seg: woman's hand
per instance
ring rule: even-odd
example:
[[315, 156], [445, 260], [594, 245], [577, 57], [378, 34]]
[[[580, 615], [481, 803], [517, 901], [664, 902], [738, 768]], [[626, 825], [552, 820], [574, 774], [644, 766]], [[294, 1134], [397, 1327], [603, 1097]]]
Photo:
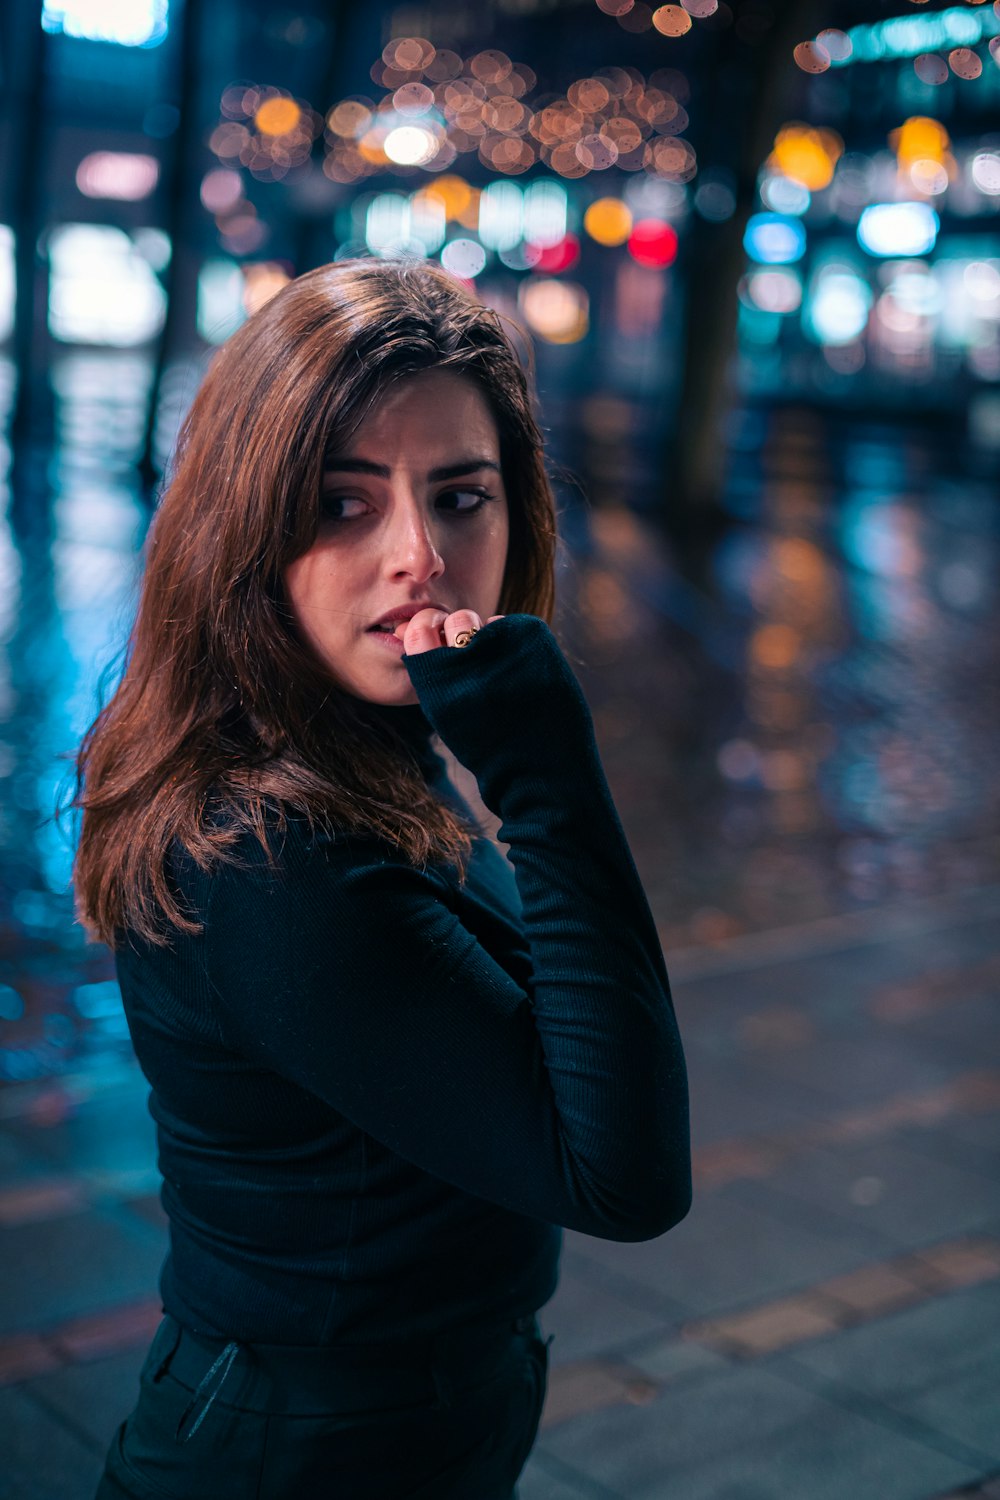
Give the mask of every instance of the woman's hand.
[[[393, 633], [403, 642], [406, 655], [413, 655], [437, 648], [443, 645], [454, 646], [456, 636], [462, 631], [482, 628], [484, 622], [476, 612], [470, 609], [461, 609], [449, 614], [442, 610], [428, 608], [419, 611], [407, 622], [400, 622]], [[486, 624], [505, 617], [501, 614], [488, 617]]]

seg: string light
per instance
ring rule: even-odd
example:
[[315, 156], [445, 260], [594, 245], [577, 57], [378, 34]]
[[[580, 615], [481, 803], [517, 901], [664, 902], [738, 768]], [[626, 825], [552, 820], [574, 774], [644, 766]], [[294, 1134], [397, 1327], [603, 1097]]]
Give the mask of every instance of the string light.
[[[505, 177], [515, 177], [539, 162], [559, 176], [572, 180], [613, 167], [684, 183], [697, 173], [696, 153], [680, 133], [689, 125], [684, 105], [690, 92], [686, 77], [675, 69], [657, 69], [647, 78], [638, 68], [608, 66], [570, 84], [565, 95], [532, 103], [531, 94], [538, 82], [533, 70], [498, 49], [484, 49], [465, 59], [420, 37], [400, 37], [387, 43], [370, 74], [384, 92], [380, 99], [352, 96], [332, 104], [324, 118], [282, 90], [239, 80], [222, 91], [219, 120], [209, 142], [224, 169], [244, 167], [261, 180], [275, 180], [306, 160], [318, 135], [324, 146], [323, 172], [334, 181], [352, 183], [382, 171], [443, 173], [462, 155], [475, 153], [484, 166]], [[712, 0], [686, 0], [685, 4], [659, 7], [657, 25], [679, 35], [692, 27], [692, 17], [707, 17], [717, 9]], [[633, 1], [619, 19], [638, 9], [642, 0]]]

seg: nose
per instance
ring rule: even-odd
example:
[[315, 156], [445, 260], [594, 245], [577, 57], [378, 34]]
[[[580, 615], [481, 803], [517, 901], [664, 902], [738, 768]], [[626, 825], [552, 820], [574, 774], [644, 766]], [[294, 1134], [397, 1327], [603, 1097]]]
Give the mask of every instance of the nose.
[[394, 498], [391, 519], [388, 527], [385, 554], [386, 572], [394, 577], [407, 572], [420, 581], [437, 576], [444, 570], [444, 562], [436, 543], [433, 520], [418, 500], [410, 496]]

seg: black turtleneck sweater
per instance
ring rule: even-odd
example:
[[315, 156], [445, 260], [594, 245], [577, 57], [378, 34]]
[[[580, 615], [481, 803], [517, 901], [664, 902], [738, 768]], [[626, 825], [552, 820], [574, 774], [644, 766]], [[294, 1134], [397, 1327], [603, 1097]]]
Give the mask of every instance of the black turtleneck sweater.
[[171, 1243], [159, 1280], [163, 1307], [189, 1328], [220, 1337], [279, 1344], [365, 1344], [417, 1336], [492, 1314], [511, 1318], [539, 1309], [556, 1291], [563, 1226], [603, 1239], [631, 1242], [660, 1237], [688, 1213], [691, 1190], [686, 1071], [661, 946], [601, 765], [584, 695], [551, 630], [536, 616], [514, 613], [483, 627], [464, 650], [446, 646], [402, 659], [420, 703], [373, 710], [403, 733], [430, 785], [471, 815], [430, 741], [435, 731], [475, 778], [510, 856], [479, 835], [464, 886], [449, 864], [417, 869], [376, 835], [310, 833], [304, 819], [291, 817], [285, 834], [274, 833], [275, 872], [251, 833], [235, 847], [249, 871], [218, 865], [206, 876], [175, 843], [168, 877], [206, 931], [195, 938], [173, 931], [170, 950], [118, 934], [116, 965], [134, 1048], [150, 1087]]

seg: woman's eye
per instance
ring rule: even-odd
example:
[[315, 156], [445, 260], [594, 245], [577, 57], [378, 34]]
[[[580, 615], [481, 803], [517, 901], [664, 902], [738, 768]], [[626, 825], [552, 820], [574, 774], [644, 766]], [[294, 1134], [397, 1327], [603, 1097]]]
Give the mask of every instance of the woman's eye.
[[360, 512], [349, 513], [345, 514], [339, 507], [354, 505], [362, 506], [366, 503], [357, 497], [338, 495], [324, 495], [321, 499], [321, 508], [324, 518], [334, 520], [348, 520], [357, 518]]
[[457, 490], [444, 493], [438, 497], [438, 501], [462, 500], [460, 499], [471, 500], [476, 503], [452, 507], [447, 505], [445, 509], [453, 509], [460, 514], [474, 513], [482, 509], [484, 505], [495, 497], [483, 491], [471, 490]]
[[[455, 490], [440, 494], [436, 500], [440, 507], [457, 515], [475, 514], [496, 497], [484, 491], [472, 490]], [[363, 508], [367, 503], [358, 497], [330, 494], [321, 497], [321, 508], [324, 519], [335, 521], [347, 521], [360, 518], [364, 511], [345, 511], [342, 507], [355, 505]]]

